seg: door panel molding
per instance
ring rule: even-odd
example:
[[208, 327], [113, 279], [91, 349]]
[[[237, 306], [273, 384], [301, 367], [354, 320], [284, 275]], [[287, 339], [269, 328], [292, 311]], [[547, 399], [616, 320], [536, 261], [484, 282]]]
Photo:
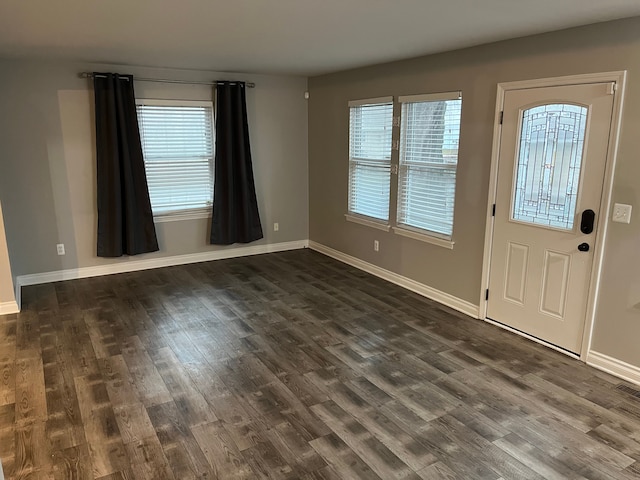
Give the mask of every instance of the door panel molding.
[[[524, 299], [527, 280], [528, 266], [529, 246], [514, 242], [508, 242], [507, 258], [505, 267], [505, 286], [503, 295], [505, 300], [511, 301], [524, 306]], [[518, 288], [508, 288], [517, 284]], [[518, 283], [515, 282], [517, 277]]]
[[499, 83], [497, 89], [489, 189], [487, 207], [482, 279], [479, 301], [480, 318], [565, 353], [567, 352], [539, 339], [487, 319], [487, 300], [485, 293], [488, 287], [493, 236], [494, 218], [492, 214], [497, 192], [498, 165], [502, 133], [501, 114], [503, 110], [506, 91], [550, 87], [598, 83], [611, 83], [611, 92], [614, 96], [611, 123], [607, 151], [605, 171], [599, 216], [595, 231], [596, 242], [594, 246], [594, 255], [589, 287], [582, 345], [579, 358], [585, 362], [590, 351], [603, 259], [604, 247], [606, 241], [612, 198], [613, 177], [618, 152], [623, 105], [625, 94], [627, 71], [613, 71], [611, 72], [595, 73]]
[[539, 308], [541, 312], [555, 317], [561, 321], [564, 319], [570, 267], [571, 263], [571, 257], [565, 253], [546, 250], [543, 269], [541, 295]]

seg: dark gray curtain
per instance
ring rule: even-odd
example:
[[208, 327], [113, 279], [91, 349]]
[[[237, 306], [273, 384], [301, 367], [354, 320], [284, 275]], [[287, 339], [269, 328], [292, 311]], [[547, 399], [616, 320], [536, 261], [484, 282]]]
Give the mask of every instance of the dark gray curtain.
[[257, 202], [253, 175], [246, 107], [245, 84], [238, 82], [218, 82], [216, 88], [217, 92], [216, 103], [216, 142], [213, 214], [210, 240], [211, 244], [229, 245], [235, 243], [248, 243], [263, 237]]
[[97, 255], [101, 257], [118, 257], [124, 255], [135, 255], [159, 250], [158, 246], [148, 190], [138, 125], [133, 84], [133, 77], [108, 73], [94, 73], [97, 167], [97, 196], [98, 218]]

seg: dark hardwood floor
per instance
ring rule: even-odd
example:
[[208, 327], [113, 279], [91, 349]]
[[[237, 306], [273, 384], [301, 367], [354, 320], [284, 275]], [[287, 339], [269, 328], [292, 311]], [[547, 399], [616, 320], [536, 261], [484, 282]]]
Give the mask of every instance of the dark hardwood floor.
[[485, 323], [470, 318], [314, 252], [303, 250], [29, 287], [23, 290], [23, 313], [0, 319], [0, 455], [8, 479], [289, 479], [621, 479], [640, 478], [640, 399], [632, 386], [567, 357]]

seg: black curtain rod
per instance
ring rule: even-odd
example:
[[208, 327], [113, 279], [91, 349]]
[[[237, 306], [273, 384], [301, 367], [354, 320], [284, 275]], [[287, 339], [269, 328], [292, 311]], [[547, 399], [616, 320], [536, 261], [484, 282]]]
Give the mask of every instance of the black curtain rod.
[[[160, 83], [178, 84], [199, 85], [205, 85], [214, 86], [220, 82], [216, 81], [194, 81], [176, 80], [168, 79], [148, 78], [134, 77], [135, 81], [151, 82]], [[82, 72], [78, 75], [82, 78], [86, 78], [90, 79], [94, 77], [94, 74], [90, 72]], [[255, 88], [255, 83], [246, 82], [245, 84], [247, 88]], [[235, 84], [240, 82], [234, 82], [232, 81], [227, 83]]]

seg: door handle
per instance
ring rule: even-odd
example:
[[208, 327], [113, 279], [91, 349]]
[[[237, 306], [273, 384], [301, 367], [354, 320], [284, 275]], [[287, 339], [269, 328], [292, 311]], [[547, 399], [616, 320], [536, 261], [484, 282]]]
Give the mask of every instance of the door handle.
[[590, 248], [590, 247], [588, 243], [580, 243], [582, 244], [578, 245], [578, 250], [582, 252], [588, 252]]
[[580, 229], [583, 234], [589, 234], [593, 232], [594, 226], [595, 216], [595, 212], [590, 209], [586, 209], [582, 214], [581, 220]]

